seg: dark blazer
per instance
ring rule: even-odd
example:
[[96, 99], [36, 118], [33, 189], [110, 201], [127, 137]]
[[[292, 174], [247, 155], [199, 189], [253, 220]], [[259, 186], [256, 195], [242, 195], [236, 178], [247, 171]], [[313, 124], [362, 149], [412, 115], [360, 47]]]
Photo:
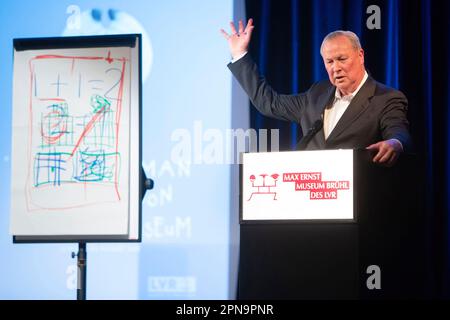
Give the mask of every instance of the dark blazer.
[[[404, 150], [410, 149], [411, 141], [408, 129], [409, 125], [406, 114], [408, 105], [407, 100], [403, 93], [379, 83], [369, 76], [367, 80], [353, 99], [329, 136], [325, 141], [323, 128], [312, 138], [306, 149], [311, 150], [320, 149], [363, 148], [380, 141], [395, 138], [402, 143]], [[314, 83], [308, 91], [297, 95], [287, 95], [279, 94], [273, 90], [264, 78], [260, 76], [256, 65], [248, 53], [244, 57], [234, 63], [230, 63], [228, 67], [248, 95], [254, 106], [265, 116], [296, 122], [300, 124], [304, 136], [315, 121], [322, 118], [324, 109], [333, 103], [336, 87], [328, 80]]]

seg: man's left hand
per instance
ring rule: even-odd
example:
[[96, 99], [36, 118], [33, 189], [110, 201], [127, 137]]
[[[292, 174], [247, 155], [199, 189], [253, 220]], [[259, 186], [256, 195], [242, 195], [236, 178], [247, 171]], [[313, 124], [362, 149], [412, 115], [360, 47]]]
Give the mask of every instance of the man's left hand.
[[371, 145], [365, 148], [369, 150], [374, 150], [377, 152], [373, 159], [373, 162], [379, 164], [389, 167], [392, 167], [396, 162], [400, 154], [404, 150], [401, 144], [398, 140], [394, 139], [391, 139], [382, 141]]

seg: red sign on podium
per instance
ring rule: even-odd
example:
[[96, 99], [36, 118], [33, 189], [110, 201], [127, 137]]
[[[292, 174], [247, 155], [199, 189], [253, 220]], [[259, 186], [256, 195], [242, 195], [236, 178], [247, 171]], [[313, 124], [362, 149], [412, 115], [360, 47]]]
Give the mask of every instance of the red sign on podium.
[[324, 150], [322, 151], [305, 151], [262, 153], [249, 153], [243, 154], [241, 221], [270, 220], [354, 220], [353, 205], [353, 150]]

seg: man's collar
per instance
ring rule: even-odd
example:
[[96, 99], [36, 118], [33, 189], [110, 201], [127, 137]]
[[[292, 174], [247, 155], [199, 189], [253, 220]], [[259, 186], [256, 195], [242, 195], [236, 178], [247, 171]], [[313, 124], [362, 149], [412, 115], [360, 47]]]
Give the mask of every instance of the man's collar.
[[368, 74], [366, 70], [362, 80], [356, 90], [350, 94], [343, 97], [342, 97], [340, 92], [338, 88], [336, 88], [335, 93], [335, 100], [338, 99], [343, 99], [351, 101], [356, 94], [357, 94], [368, 78]]

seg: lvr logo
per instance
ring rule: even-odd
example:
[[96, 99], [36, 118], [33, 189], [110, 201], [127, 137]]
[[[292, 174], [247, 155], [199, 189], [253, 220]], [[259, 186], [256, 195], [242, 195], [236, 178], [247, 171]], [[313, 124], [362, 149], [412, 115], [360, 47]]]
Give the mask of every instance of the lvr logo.
[[[263, 178], [262, 179], [258, 179], [259, 184], [255, 184], [255, 180], [257, 179], [254, 174], [250, 175], [249, 179], [251, 182], [253, 191], [247, 201], [250, 201], [255, 194], [268, 195], [270, 196], [273, 195], [273, 200], [277, 200], [276, 198], [277, 192], [272, 190], [277, 187], [277, 181], [279, 176], [280, 175], [275, 173], [269, 176], [268, 174], [262, 174], [258, 175]], [[268, 181], [266, 181], [266, 177]]]
[[381, 288], [381, 270], [379, 266], [377, 265], [371, 265], [367, 267], [366, 272], [366, 273], [371, 275], [366, 279], [366, 285], [369, 290], [380, 290]]

